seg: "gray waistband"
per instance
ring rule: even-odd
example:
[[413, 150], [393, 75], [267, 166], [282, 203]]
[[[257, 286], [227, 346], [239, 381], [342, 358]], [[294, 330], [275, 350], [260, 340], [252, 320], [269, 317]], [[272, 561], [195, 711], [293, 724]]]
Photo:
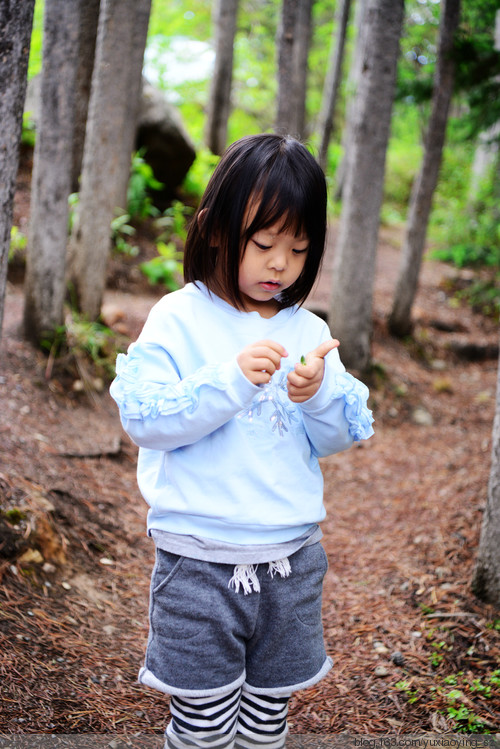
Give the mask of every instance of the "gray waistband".
[[315, 524], [305, 533], [290, 541], [278, 544], [244, 546], [222, 542], [197, 536], [183, 535], [152, 529], [150, 533], [157, 547], [172, 553], [204, 561], [235, 565], [244, 564], [256, 564], [277, 561], [291, 555], [303, 547], [318, 542], [322, 537], [322, 532], [319, 526]]

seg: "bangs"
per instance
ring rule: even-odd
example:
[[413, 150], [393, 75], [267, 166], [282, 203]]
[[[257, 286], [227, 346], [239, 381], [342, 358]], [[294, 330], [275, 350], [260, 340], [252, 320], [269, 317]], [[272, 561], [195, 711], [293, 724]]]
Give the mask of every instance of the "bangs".
[[244, 228], [243, 239], [248, 240], [252, 234], [276, 224], [281, 232], [289, 233], [296, 237], [304, 235], [311, 239], [309, 221], [312, 206], [303, 186], [288, 169], [282, 168], [286, 165], [277, 163], [269, 174], [264, 175], [260, 182], [265, 184], [257, 184], [247, 204], [247, 215], [254, 214], [249, 224]]

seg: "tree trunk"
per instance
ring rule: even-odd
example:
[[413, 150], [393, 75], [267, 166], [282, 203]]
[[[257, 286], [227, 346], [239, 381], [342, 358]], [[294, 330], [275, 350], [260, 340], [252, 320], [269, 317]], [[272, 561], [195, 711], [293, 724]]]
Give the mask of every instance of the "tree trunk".
[[209, 149], [215, 154], [221, 155], [226, 148], [228, 120], [230, 112], [233, 65], [233, 53], [237, 19], [238, 0], [217, 0], [214, 6], [213, 18], [215, 31], [216, 45], [215, 67], [212, 79], [208, 108], [206, 134], [206, 142]]
[[351, 3], [351, 0], [341, 0], [337, 15], [335, 32], [332, 38], [332, 50], [323, 92], [322, 105], [319, 120], [319, 127], [320, 145], [318, 157], [318, 162], [324, 171], [327, 166], [327, 160], [328, 148], [333, 129], [335, 111], [341, 80], [347, 27]]
[[356, 0], [355, 9], [354, 25], [357, 31], [357, 35], [354, 50], [354, 54], [350, 66], [347, 82], [347, 101], [345, 121], [342, 137], [342, 150], [343, 156], [336, 170], [335, 177], [335, 200], [341, 200], [346, 169], [347, 154], [349, 151], [349, 138], [350, 132], [349, 123], [353, 118], [353, 109], [361, 75], [363, 62], [364, 24], [364, 16], [367, 5], [367, 0]]
[[438, 179], [446, 131], [449, 108], [453, 92], [455, 63], [453, 57], [454, 35], [459, 22], [460, 8], [460, 0], [443, 0], [441, 12], [440, 33], [436, 78], [433, 92], [431, 113], [425, 143], [424, 157], [420, 172], [413, 186], [410, 201], [409, 216], [403, 246], [401, 261], [392, 310], [388, 322], [389, 331], [395, 336], [404, 336], [411, 332], [411, 311], [417, 289], [433, 195]]
[[484, 513], [479, 545], [478, 556], [473, 576], [472, 587], [476, 596], [482, 600], [492, 604], [498, 608], [500, 607], [500, 360], [499, 363], [496, 405], [496, 411], [492, 435], [492, 456], [486, 508]]
[[312, 30], [312, 12], [313, 0], [301, 0], [299, 4], [297, 21], [296, 36], [296, 48], [293, 61], [294, 65], [293, 74], [295, 98], [296, 118], [294, 125], [294, 129], [298, 136], [302, 139], [306, 137], [306, 101], [307, 91], [308, 61]]
[[110, 225], [117, 207], [124, 209], [124, 182], [128, 181], [132, 144], [130, 135], [132, 127], [135, 134], [135, 121], [140, 93], [140, 84], [150, 5], [151, 0], [101, 0], [96, 52], [84, 152], [79, 203], [69, 247], [69, 274], [75, 290], [76, 300], [81, 312], [94, 321], [98, 318], [105, 286], [107, 264], [110, 247]]
[[278, 32], [278, 98], [275, 131], [283, 133], [287, 133], [299, 138], [304, 137], [305, 110], [307, 67], [307, 60], [309, 48], [312, 4], [311, 0], [283, 0], [281, 17]]
[[362, 73], [350, 123], [350, 147], [347, 156], [345, 184], [338, 243], [335, 254], [330, 325], [333, 335], [341, 340], [343, 362], [349, 367], [359, 370], [367, 370], [370, 360], [372, 325], [372, 302], [379, 220], [383, 193], [386, 154], [395, 88], [399, 44], [403, 15], [403, 0], [370, 0], [365, 13]]
[[65, 0], [45, 0], [43, 59], [41, 79], [40, 111], [34, 157], [30, 219], [25, 285], [24, 332], [26, 338], [38, 344], [46, 335], [50, 338], [62, 323], [65, 292], [65, 261], [68, 231], [68, 198], [71, 188], [72, 148], [75, 102], [75, 84], [78, 59], [78, 43], [81, 8], [85, 0], [70, 3]]
[[19, 145], [21, 136], [23, 111], [27, 81], [27, 73], [34, 6], [34, 0], [25, 0], [21, 3], [14, 0], [7, 2], [0, 2], [0, 181], [0, 338], [1, 336], [7, 277], [7, 268], [12, 224], [14, 197], [19, 160]]
[[79, 178], [81, 173], [88, 109], [90, 97], [91, 83], [94, 63], [100, 0], [86, 0], [81, 10], [81, 18], [79, 42], [79, 57], [75, 89], [76, 94], [72, 169], [71, 192], [79, 192]]
[[127, 192], [130, 175], [131, 155], [135, 147], [143, 80], [142, 71], [151, 7], [151, 0], [136, 0], [134, 7], [134, 14], [130, 13], [127, 17], [131, 27], [127, 34], [131, 37], [131, 43], [129, 51], [128, 78], [126, 89], [126, 110], [122, 128], [121, 142], [123, 151], [127, 156], [120, 160], [118, 177], [117, 179], [115, 205], [126, 211], [127, 207]]

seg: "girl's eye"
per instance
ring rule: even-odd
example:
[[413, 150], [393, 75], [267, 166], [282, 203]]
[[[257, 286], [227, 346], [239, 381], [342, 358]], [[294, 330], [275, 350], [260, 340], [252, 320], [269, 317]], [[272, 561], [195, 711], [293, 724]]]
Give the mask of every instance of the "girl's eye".
[[307, 252], [308, 250], [308, 248], [303, 248], [305, 249], [293, 249], [293, 253], [296, 255], [299, 255]]
[[254, 243], [259, 249], [263, 250], [267, 250], [271, 248], [271, 246], [269, 245], [265, 245], [261, 243], [257, 242], [254, 238]]

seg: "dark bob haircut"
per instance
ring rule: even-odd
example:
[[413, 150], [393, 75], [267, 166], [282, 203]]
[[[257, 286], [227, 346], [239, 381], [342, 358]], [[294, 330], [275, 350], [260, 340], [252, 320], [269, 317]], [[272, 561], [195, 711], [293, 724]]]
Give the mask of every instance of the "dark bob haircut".
[[[280, 296], [280, 303], [284, 306], [302, 304], [311, 290], [320, 267], [325, 245], [327, 196], [325, 178], [322, 170], [304, 145], [291, 137], [274, 134], [245, 136], [231, 145], [223, 155], [210, 180], [188, 232], [184, 258], [184, 277], [186, 282], [202, 281], [210, 291], [226, 299], [238, 309], [243, 309], [238, 282], [240, 263], [247, 243], [254, 233], [278, 223], [282, 231], [290, 232], [297, 237], [305, 234], [310, 240], [304, 268], [297, 281]], [[252, 207], [256, 209], [251, 223], [245, 227], [245, 221]]]

